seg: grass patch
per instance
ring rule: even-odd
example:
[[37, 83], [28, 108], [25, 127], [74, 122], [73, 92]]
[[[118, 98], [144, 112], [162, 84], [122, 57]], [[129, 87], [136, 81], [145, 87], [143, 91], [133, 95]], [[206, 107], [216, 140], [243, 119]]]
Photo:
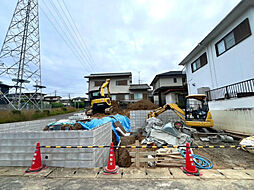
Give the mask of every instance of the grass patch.
[[37, 110], [26, 110], [18, 111], [20, 110], [4, 111], [0, 111], [0, 123], [7, 123], [23, 121], [27, 121], [34, 120], [47, 117], [52, 116], [69, 113], [78, 111], [78, 109], [71, 107], [64, 107], [60, 108], [54, 108], [50, 110], [45, 110], [41, 111]]

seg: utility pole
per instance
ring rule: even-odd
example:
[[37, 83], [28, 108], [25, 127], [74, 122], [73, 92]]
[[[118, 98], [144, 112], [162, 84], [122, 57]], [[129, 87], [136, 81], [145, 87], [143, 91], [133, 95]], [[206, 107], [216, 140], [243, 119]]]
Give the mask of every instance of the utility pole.
[[69, 92], [69, 106], [71, 106], [71, 94]]
[[140, 75], [140, 71], [138, 72], [139, 74], [139, 78], [138, 83], [141, 84]]

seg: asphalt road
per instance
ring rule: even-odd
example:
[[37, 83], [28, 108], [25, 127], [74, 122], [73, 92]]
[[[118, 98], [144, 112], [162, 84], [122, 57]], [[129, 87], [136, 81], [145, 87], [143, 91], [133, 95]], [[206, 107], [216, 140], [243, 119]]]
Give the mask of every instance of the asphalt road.
[[182, 179], [177, 179], [163, 180], [159, 179], [155, 180], [139, 179], [129, 179], [131, 180], [117, 179], [113, 180], [107, 179], [70, 179], [66, 178], [62, 179], [57, 178], [51, 179], [47, 178], [13, 177], [0, 177], [0, 189], [6, 190], [19, 189], [27, 189], [31, 190], [44, 189], [68, 190], [81, 189], [111, 189], [121, 190], [124, 189], [144, 189], [148, 190], [165, 189], [192, 189], [219, 190], [233, 190], [237, 189], [242, 190], [253, 189], [254, 180], [228, 180], [230, 179], [222, 180], [212, 180]]

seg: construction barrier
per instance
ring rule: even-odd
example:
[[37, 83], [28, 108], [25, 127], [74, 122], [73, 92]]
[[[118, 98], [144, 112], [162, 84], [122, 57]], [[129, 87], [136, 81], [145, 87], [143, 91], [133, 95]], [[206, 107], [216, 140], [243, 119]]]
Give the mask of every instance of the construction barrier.
[[[189, 147], [195, 149], [202, 148], [249, 148], [254, 147], [254, 145], [216, 145], [212, 146], [191, 146]], [[158, 146], [152, 146], [146, 145], [148, 146], [113, 146], [113, 148], [145, 148], [143, 149], [150, 148], [182, 148], [186, 148], [186, 145], [176, 145]], [[109, 148], [112, 146], [106, 145], [103, 145], [99, 146], [40, 146], [40, 148]]]

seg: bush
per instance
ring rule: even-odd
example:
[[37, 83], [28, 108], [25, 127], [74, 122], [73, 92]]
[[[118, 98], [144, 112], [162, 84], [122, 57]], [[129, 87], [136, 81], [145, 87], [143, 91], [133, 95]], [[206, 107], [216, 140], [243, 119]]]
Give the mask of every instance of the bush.
[[50, 110], [43, 110], [43, 112], [47, 117], [50, 113]]
[[18, 111], [20, 110], [4, 111], [0, 111], [0, 123], [6, 123], [22, 121], [27, 121], [42, 118], [44, 117], [56, 115], [68, 113], [77, 111], [77, 109], [72, 107], [69, 107], [65, 108], [56, 108], [49, 110], [45, 110], [41, 111], [37, 110], [26, 110]]
[[61, 111], [67, 111], [67, 108], [65, 107], [60, 108], [63, 110]]
[[51, 102], [52, 108], [60, 108], [65, 106], [61, 103], [52, 102], [52, 104]]
[[19, 110], [14, 110], [10, 111], [12, 112], [12, 114], [16, 115], [14, 114], [21, 115], [21, 111]]

